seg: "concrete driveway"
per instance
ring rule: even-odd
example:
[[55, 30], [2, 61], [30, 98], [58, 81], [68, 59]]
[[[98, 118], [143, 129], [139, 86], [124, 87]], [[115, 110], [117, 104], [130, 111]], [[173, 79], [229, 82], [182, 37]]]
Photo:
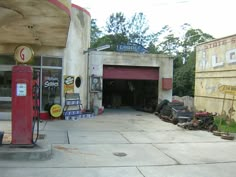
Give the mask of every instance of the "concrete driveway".
[[[52, 121], [47, 121], [40, 123], [40, 133], [47, 134], [46, 139], [52, 146], [53, 155], [51, 159], [43, 161], [27, 161], [23, 159], [18, 161], [14, 160], [0, 160], [0, 177], [7, 177], [29, 176], [40, 177], [44, 176], [69, 177], [160, 177], [235, 177], [236, 171], [236, 141], [224, 140], [205, 131], [189, 131], [172, 124], [164, 122], [154, 115], [149, 113], [139, 112], [129, 109], [113, 110], [105, 110], [105, 113], [94, 118], [71, 121], [58, 120]], [[0, 124], [5, 131], [9, 131], [10, 127], [6, 121], [1, 121]]]

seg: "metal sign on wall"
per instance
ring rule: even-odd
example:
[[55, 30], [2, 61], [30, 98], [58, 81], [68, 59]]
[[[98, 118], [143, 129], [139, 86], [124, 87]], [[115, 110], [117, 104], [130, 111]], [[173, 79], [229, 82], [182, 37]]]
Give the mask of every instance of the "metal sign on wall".
[[102, 78], [98, 76], [91, 76], [90, 81], [91, 81], [90, 86], [90, 91], [93, 92], [97, 92], [102, 91], [102, 80], [101, 82]]
[[65, 75], [64, 78], [64, 93], [74, 93], [74, 76]]
[[142, 45], [134, 43], [130, 43], [126, 44], [123, 44], [117, 45], [117, 49], [115, 49], [119, 52], [129, 52], [142, 53], [146, 53], [148, 52], [147, 49], [145, 49]]

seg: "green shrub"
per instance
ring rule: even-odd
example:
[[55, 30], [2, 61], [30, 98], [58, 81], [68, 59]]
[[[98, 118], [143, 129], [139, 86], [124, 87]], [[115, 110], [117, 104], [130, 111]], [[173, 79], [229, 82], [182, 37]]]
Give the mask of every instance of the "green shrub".
[[[214, 122], [218, 127], [218, 131], [224, 132], [235, 133], [236, 133], [236, 124], [235, 120], [231, 119], [232, 120], [228, 120], [226, 117], [222, 116], [215, 116], [214, 118]], [[220, 123], [221, 120], [221, 125]]]

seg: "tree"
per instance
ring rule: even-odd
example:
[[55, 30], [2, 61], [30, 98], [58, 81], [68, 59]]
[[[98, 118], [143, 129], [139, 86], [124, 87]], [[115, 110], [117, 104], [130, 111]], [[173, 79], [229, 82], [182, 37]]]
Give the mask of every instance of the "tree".
[[198, 29], [189, 28], [179, 40], [179, 45], [180, 43], [179, 49], [181, 49], [178, 53], [175, 61], [174, 62], [174, 69], [173, 94], [180, 96], [188, 95], [193, 97], [194, 93], [195, 73], [195, 62], [196, 54], [195, 49], [194, 51], [196, 45], [205, 41], [215, 39], [210, 35], [206, 33], [202, 32], [202, 30]]
[[123, 13], [119, 12], [120, 13], [113, 13], [107, 21], [106, 24], [106, 31], [109, 35], [111, 34], [115, 36], [119, 41], [123, 41], [123, 40], [122, 40], [116, 37], [121, 37], [123, 39], [128, 39], [128, 41], [124, 40], [125, 43], [136, 43], [145, 47], [147, 47], [150, 43], [150, 42], [154, 43], [157, 41], [158, 35], [160, 33], [149, 33], [149, 26], [146, 19], [145, 15], [142, 13], [136, 13], [129, 19], [126, 18]]
[[109, 49], [105, 49], [108, 51], [115, 51], [118, 44], [125, 43], [129, 42], [128, 41], [128, 38], [125, 36], [121, 34], [108, 34], [110, 35], [106, 35], [100, 38], [94, 43], [93, 48], [95, 48], [100, 46], [109, 44], [111, 46]]
[[[189, 96], [194, 96], [194, 92], [195, 76], [195, 52], [192, 52], [189, 57], [188, 61], [184, 64], [182, 64], [178, 63], [173, 66], [177, 66], [179, 67], [174, 67], [173, 82], [173, 95], [184, 96], [188, 95]], [[174, 63], [177, 61], [179, 60], [175, 60]]]
[[173, 94], [175, 95], [182, 96], [186, 95], [193, 96], [194, 94], [195, 72], [195, 52], [194, 50], [196, 45], [205, 41], [214, 39], [212, 36], [206, 33], [199, 29], [194, 29], [187, 23], [182, 25], [179, 33], [173, 30], [168, 26], [164, 26], [160, 32], [162, 39], [163, 39], [156, 47], [159, 51], [170, 56], [174, 57], [174, 62], [173, 85]]
[[174, 34], [170, 34], [164, 37], [163, 42], [162, 42], [158, 44], [159, 50], [163, 51], [164, 54], [172, 55], [173, 56], [177, 56], [179, 52], [180, 45], [180, 41], [179, 37], [175, 37]]
[[109, 18], [107, 22], [106, 23], [106, 32], [109, 34], [121, 34], [126, 35], [127, 33], [127, 23], [126, 18], [123, 13], [119, 12], [120, 13], [112, 13]]
[[129, 42], [134, 43], [141, 44], [139, 45], [147, 46], [152, 40], [152, 43], [156, 42], [157, 38], [158, 37], [154, 34], [148, 34], [149, 28], [149, 27], [148, 23], [144, 14], [140, 12], [141, 13], [135, 13], [133, 17], [131, 19], [128, 24], [128, 34]]
[[97, 19], [92, 19], [91, 21], [91, 25], [90, 38], [91, 42], [90, 40], [91, 46], [90, 44], [91, 48], [92, 48], [96, 47], [94, 46], [98, 39], [101, 37], [102, 33], [102, 32], [97, 25], [96, 20]]
[[183, 50], [183, 56], [186, 61], [193, 50], [194, 52], [194, 47], [198, 44], [210, 40], [214, 39], [214, 37], [206, 33], [202, 32], [202, 30], [198, 29], [193, 29], [191, 28], [184, 34], [183, 39], [181, 42], [181, 43]]
[[154, 43], [152, 42], [150, 42], [147, 48], [148, 52], [153, 54], [157, 54], [158, 52], [156, 51], [158, 51]]

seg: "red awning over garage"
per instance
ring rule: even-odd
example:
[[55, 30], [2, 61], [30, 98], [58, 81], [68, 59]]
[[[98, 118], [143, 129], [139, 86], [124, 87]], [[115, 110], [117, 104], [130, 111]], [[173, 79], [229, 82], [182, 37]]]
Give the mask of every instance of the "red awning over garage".
[[120, 66], [103, 66], [103, 78], [106, 79], [114, 79], [133, 80], [159, 80], [159, 68], [151, 67], [138, 67]]

